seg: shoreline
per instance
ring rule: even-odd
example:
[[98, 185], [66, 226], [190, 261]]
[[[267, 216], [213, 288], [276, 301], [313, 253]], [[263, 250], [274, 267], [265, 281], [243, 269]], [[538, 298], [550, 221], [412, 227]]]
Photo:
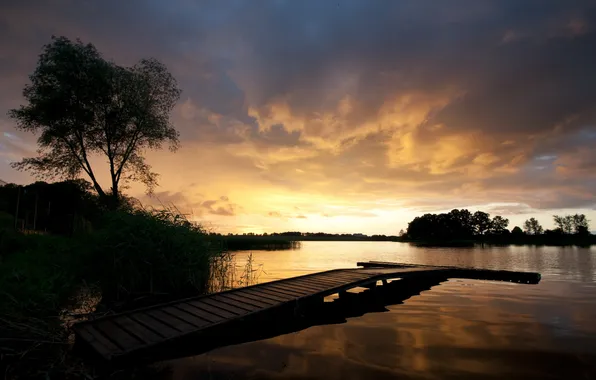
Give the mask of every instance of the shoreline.
[[257, 249], [275, 250], [280, 249], [300, 249], [300, 242], [312, 241], [329, 242], [333, 241], [350, 242], [385, 242], [408, 243], [416, 246], [427, 247], [472, 247], [481, 245], [494, 246], [571, 246], [588, 247], [596, 244], [596, 235], [582, 236], [568, 235], [555, 238], [551, 237], [529, 235], [521, 237], [511, 237], [489, 236], [481, 238], [471, 239], [436, 240], [419, 240], [396, 237], [389, 238], [365, 237], [339, 237], [271, 236], [251, 236], [235, 235], [231, 237], [222, 237], [221, 241], [225, 243], [233, 242], [229, 248], [231, 251]]

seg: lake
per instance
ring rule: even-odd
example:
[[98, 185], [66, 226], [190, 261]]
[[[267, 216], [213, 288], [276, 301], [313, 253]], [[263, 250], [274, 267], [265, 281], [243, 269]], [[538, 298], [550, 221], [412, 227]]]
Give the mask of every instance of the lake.
[[[356, 262], [371, 260], [540, 272], [543, 280], [537, 286], [470, 280], [450, 280], [406, 300], [403, 304], [389, 305], [386, 310], [348, 319], [346, 323], [314, 326], [304, 330], [264, 340], [220, 348], [204, 354], [170, 361], [161, 365], [168, 366], [171, 379], [181, 380], [201, 378], [220, 379], [382, 379], [386, 378], [419, 379], [596, 379], [596, 248], [552, 247], [417, 248], [405, 243], [381, 242], [303, 242], [301, 249], [288, 251], [252, 251], [253, 268], [258, 268], [258, 281], [262, 282], [330, 269], [355, 267]], [[242, 266], [248, 258], [249, 252], [237, 252], [237, 265]]]

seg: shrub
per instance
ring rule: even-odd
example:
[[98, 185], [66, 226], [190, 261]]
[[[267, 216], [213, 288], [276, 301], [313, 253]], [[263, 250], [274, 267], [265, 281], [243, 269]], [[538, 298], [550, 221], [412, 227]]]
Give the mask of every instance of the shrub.
[[228, 271], [233, 269], [233, 261], [219, 248], [221, 244], [209, 240], [201, 227], [192, 224], [173, 209], [161, 210], [114, 211], [105, 213], [90, 232], [82, 232], [71, 237], [32, 234], [27, 235], [8, 229], [0, 237], [0, 331], [3, 340], [0, 344], [0, 351], [10, 352], [5, 356], [0, 355], [0, 369], [5, 362], [12, 367], [14, 372], [24, 374], [30, 369], [43, 374], [46, 369], [52, 368], [67, 372], [73, 370], [63, 361], [68, 347], [68, 332], [63, 323], [73, 317], [61, 318], [66, 310], [75, 311], [80, 301], [92, 303], [91, 312], [98, 299], [97, 292], [101, 293], [102, 305], [110, 307], [118, 301], [130, 301], [132, 296], [166, 294], [173, 298], [195, 295], [207, 290], [211, 275], [210, 270], [213, 262], [219, 277], [227, 279]]
[[106, 213], [94, 233], [87, 235], [86, 243], [88, 251], [84, 266], [86, 280], [96, 282], [102, 292], [102, 300], [107, 303], [125, 300], [132, 296], [143, 294], [176, 294], [181, 296], [201, 293], [207, 289], [211, 259], [222, 253], [217, 244], [211, 242], [201, 227], [191, 223], [174, 209], [160, 210], [137, 210], [130, 212], [115, 211]]

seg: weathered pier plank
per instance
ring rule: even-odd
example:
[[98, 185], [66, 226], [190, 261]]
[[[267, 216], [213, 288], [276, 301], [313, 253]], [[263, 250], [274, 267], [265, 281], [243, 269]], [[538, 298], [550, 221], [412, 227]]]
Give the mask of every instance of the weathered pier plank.
[[384, 283], [389, 279], [407, 279], [411, 281], [434, 279], [463, 278], [519, 282], [523, 283], [539, 283], [541, 274], [505, 271], [413, 265], [381, 262], [357, 263], [364, 268], [332, 270], [286, 279], [168, 303], [108, 316], [76, 324], [74, 328], [77, 344], [85, 346], [105, 360], [120, 360], [174, 342], [179, 339], [211, 334], [220, 326], [231, 323], [241, 323], [247, 318], [273, 318], [277, 309], [307, 305], [312, 302], [320, 302], [326, 296], [360, 286], [374, 288], [378, 280]]

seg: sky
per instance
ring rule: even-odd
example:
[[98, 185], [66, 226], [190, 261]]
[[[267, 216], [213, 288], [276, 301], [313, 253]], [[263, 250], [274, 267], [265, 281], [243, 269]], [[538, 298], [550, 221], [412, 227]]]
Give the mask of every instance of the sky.
[[[159, 186], [150, 198], [141, 186], [132, 183], [126, 192], [148, 205], [173, 205], [216, 232], [321, 231], [335, 233], [397, 234], [415, 216], [463, 207], [509, 218], [511, 228], [534, 216], [547, 228], [553, 228], [552, 214], [585, 213], [596, 225], [596, 2], [577, 0], [362, 1], [358, 0], [161, 1], [5, 0], [0, 7], [0, 180], [24, 184], [35, 180], [28, 174], [13, 170], [8, 163], [35, 155], [36, 137], [17, 131], [5, 112], [24, 103], [21, 93], [43, 47], [54, 34], [93, 43], [106, 58], [126, 67], [146, 57], [155, 57], [168, 67], [184, 92], [170, 118], [181, 134], [181, 148], [174, 154], [167, 150], [146, 152], [147, 160], [160, 175]], [[99, 181], [107, 185], [107, 171]]]

